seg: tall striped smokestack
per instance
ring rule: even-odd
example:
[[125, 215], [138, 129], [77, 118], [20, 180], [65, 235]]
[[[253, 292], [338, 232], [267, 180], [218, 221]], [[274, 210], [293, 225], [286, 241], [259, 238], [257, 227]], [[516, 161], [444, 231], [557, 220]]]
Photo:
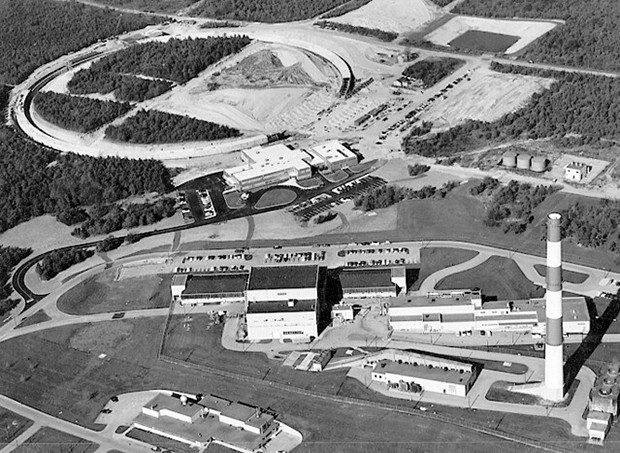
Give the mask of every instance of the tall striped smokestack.
[[562, 303], [562, 271], [560, 214], [551, 212], [548, 216], [547, 229], [547, 262], [546, 283], [547, 287], [546, 296], [546, 337], [545, 360], [545, 398], [552, 401], [561, 401], [564, 395], [563, 348]]

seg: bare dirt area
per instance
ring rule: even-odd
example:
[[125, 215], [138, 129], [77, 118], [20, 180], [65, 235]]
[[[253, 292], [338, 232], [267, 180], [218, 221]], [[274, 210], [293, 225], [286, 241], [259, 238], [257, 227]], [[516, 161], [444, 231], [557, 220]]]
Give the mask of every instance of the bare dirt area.
[[432, 122], [435, 129], [449, 128], [461, 123], [468, 119], [487, 121], [493, 121], [526, 105], [533, 94], [548, 88], [552, 84], [553, 80], [538, 77], [498, 73], [486, 68], [479, 68], [470, 75], [471, 80], [462, 82], [451, 90], [444, 99], [440, 98], [432, 104], [429, 110], [420, 115], [421, 120]]
[[57, 248], [62, 246], [79, 244], [83, 241], [71, 235], [73, 228], [57, 221], [52, 215], [45, 215], [32, 219], [6, 231], [0, 235], [0, 243], [4, 246], [29, 247], [33, 249], [33, 253], [36, 253]]
[[508, 48], [505, 53], [510, 54], [517, 52], [532, 42], [553, 29], [558, 24], [553, 22], [518, 20], [498, 19], [494, 19], [466, 16], [456, 16], [423, 38], [435, 44], [449, 47], [449, 43], [467, 32], [473, 30], [521, 37], [519, 40]]
[[445, 14], [441, 8], [429, 0], [374, 0], [358, 9], [336, 18], [330, 19], [332, 22], [342, 23], [369, 28], [372, 28], [399, 33], [413, 31], [420, 29], [424, 25], [437, 19]]

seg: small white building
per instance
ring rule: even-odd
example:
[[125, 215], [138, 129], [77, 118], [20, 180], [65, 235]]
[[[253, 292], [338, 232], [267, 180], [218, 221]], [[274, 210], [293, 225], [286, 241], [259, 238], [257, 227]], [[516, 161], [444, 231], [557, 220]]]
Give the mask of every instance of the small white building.
[[579, 182], [586, 177], [591, 170], [593, 170], [591, 166], [584, 163], [578, 162], [572, 162], [565, 166], [565, 176], [564, 176], [566, 180]]
[[354, 310], [352, 305], [348, 304], [340, 304], [332, 306], [331, 317], [334, 321], [340, 322], [349, 321], [354, 320]]
[[609, 413], [597, 411], [589, 411], [587, 417], [588, 443], [602, 446], [605, 438], [611, 425], [612, 419], [612, 415]]
[[334, 171], [356, 165], [358, 161], [357, 155], [337, 140], [333, 140], [322, 144], [311, 147], [308, 151], [314, 157], [310, 164], [319, 169], [325, 168], [330, 171]]
[[175, 398], [161, 394], [155, 397], [146, 405], [142, 407], [142, 413], [155, 418], [169, 417], [187, 423], [192, 423], [199, 419], [204, 410], [204, 407], [195, 403], [194, 401], [188, 401], [187, 397], [183, 401], [179, 398]]

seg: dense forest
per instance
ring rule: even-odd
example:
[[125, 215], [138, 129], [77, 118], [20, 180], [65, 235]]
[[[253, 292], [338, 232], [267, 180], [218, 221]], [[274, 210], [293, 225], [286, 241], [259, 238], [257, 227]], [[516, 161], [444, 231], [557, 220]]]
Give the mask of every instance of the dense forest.
[[436, 58], [421, 60], [406, 68], [402, 74], [407, 77], [414, 78], [422, 81], [425, 88], [431, 87], [446, 77], [464, 64], [463, 60], [445, 57], [447, 58]]
[[620, 3], [616, 0], [466, 0], [454, 9], [453, 13], [490, 17], [514, 17], [544, 19], [559, 19], [567, 21], [564, 25], [560, 25], [528, 46], [521, 58], [564, 65], [614, 70], [620, 70], [620, 35], [617, 31], [617, 27], [620, 22]]
[[131, 110], [132, 106], [128, 103], [120, 103], [112, 101], [105, 101], [83, 97], [79, 97], [53, 92], [38, 92], [34, 99], [34, 107], [43, 119], [62, 128], [83, 133], [89, 133], [96, 130]]
[[448, 156], [456, 153], [470, 151], [489, 144], [518, 139], [531, 139], [554, 138], [560, 145], [567, 146], [587, 144], [599, 146], [611, 146], [615, 141], [620, 141], [620, 80], [615, 78], [567, 72], [554, 72], [494, 64], [493, 69], [505, 72], [510, 72], [552, 76], [557, 80], [550, 88], [534, 95], [526, 106], [491, 123], [470, 120], [447, 131], [432, 135], [424, 140], [410, 135], [403, 140], [403, 148], [406, 153], [414, 153], [426, 156]]
[[12, 293], [12, 289], [9, 283], [10, 272], [18, 263], [29, 255], [32, 251], [31, 249], [27, 249], [15, 247], [5, 247], [0, 244], [0, 316], [4, 315], [10, 310], [16, 306], [18, 301], [8, 299]]
[[0, 125], [0, 210], [3, 214], [0, 218], [0, 233], [32, 217], [48, 214], [58, 214], [73, 210], [77, 207], [99, 203], [110, 203], [130, 196], [150, 192], [166, 193], [172, 189], [171, 179], [169, 171], [161, 162], [153, 160], [137, 160], [118, 158], [97, 158], [69, 153], [62, 154], [25, 141], [9, 128]]
[[22, 81], [39, 66], [69, 52], [81, 49], [104, 38], [142, 28], [147, 25], [160, 22], [165, 19], [150, 16], [121, 13], [106, 9], [89, 6], [78, 2], [62, 2], [51, 0], [0, 0], [0, 79], [0, 83], [16, 84]]
[[176, 82], [182, 84], [197, 76], [204, 69], [228, 55], [236, 53], [251, 42], [249, 37], [242, 35], [190, 39], [171, 39], [166, 42], [155, 41], [129, 47], [102, 58], [91, 65], [86, 71], [94, 74], [87, 76], [82, 74], [81, 79], [90, 79], [99, 83], [102, 89], [109, 90], [109, 80], [100, 74], [137, 74]]
[[148, 12], [167, 13], [172, 14], [177, 12], [182, 9], [186, 8], [199, 1], [200, 0], [97, 0], [97, 3], [126, 9], [139, 10]]
[[53, 278], [61, 272], [69, 268], [75, 264], [82, 262], [94, 255], [94, 251], [86, 249], [76, 248], [72, 248], [65, 250], [56, 250], [45, 256], [36, 266], [36, 271], [43, 280], [49, 280]]
[[106, 138], [117, 141], [141, 144], [153, 144], [174, 143], [190, 141], [211, 141], [240, 136], [240, 132], [236, 129], [206, 121], [199, 120], [194, 118], [157, 111], [149, 111], [141, 110], [135, 115], [130, 117], [119, 126], [109, 126], [106, 131]]
[[411, 199], [443, 198], [453, 189], [458, 186], [458, 182], [448, 182], [438, 189], [434, 186], [426, 186], [421, 189], [416, 190], [399, 186], [388, 185], [375, 188], [368, 192], [358, 195], [354, 199], [354, 206], [364, 211], [369, 211], [377, 209], [389, 207], [404, 200]]
[[436, 4], [441, 7], [442, 7], [446, 6], [454, 1], [455, 0], [432, 0], [432, 2]]
[[550, 195], [558, 191], [560, 187], [539, 185], [535, 187], [527, 183], [520, 183], [513, 180], [506, 186], [499, 188], [499, 181], [493, 178], [487, 177], [479, 184], [470, 189], [470, 193], [477, 196], [484, 195], [491, 197], [491, 203], [487, 210], [487, 216], [484, 223], [488, 226], [503, 228], [504, 233], [511, 232], [518, 234], [525, 232], [529, 223], [533, 220], [532, 211]]
[[88, 209], [88, 219], [73, 231], [72, 235], [79, 237], [83, 239], [93, 235], [107, 234], [122, 229], [127, 229], [156, 223], [164, 218], [172, 216], [176, 212], [175, 205], [175, 200], [172, 198], [162, 198], [162, 199], [152, 203], [129, 204], [125, 206], [121, 206], [117, 204], [97, 204]]
[[204, 0], [193, 9], [191, 15], [222, 19], [226, 19], [273, 23], [296, 21], [313, 18], [323, 13], [347, 2], [347, 0], [226, 0]]
[[103, 72], [96, 72], [85, 69], [77, 72], [69, 82], [67, 86], [70, 93], [80, 95], [95, 93], [105, 94], [113, 93], [117, 101], [126, 101], [139, 102], [159, 96], [171, 88], [173, 84], [167, 80], [147, 79], [141, 77]]
[[561, 212], [562, 218], [562, 229], [565, 236], [571, 238], [580, 245], [593, 248], [602, 247], [607, 248], [613, 252], [620, 253], [620, 238], [618, 232], [618, 227], [620, 224], [620, 202], [607, 200], [603, 200], [598, 205], [588, 206], [578, 203]]
[[350, 0], [342, 5], [335, 8], [322, 15], [321, 15], [320, 19], [327, 19], [341, 16], [357, 9], [371, 2], [373, 0]]
[[326, 21], [323, 20], [315, 22], [315, 25], [321, 28], [343, 31], [344, 32], [358, 34], [364, 36], [370, 36], [386, 42], [393, 41], [398, 37], [398, 33], [385, 31], [378, 29], [356, 26], [348, 24]]

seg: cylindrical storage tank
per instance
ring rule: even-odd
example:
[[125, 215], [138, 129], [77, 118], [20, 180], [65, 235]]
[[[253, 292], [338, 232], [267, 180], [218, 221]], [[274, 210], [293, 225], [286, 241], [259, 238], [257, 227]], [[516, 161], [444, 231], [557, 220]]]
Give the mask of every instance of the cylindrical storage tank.
[[531, 170], [535, 172], [544, 172], [546, 169], [546, 164], [547, 160], [545, 157], [541, 156], [536, 156], [532, 158], [531, 165]]
[[520, 169], [529, 170], [530, 168], [531, 156], [528, 154], [519, 154], [517, 157], [517, 168]]
[[517, 153], [516, 153], [512, 151], [509, 151], [503, 154], [502, 162], [502, 165], [509, 168], [514, 168], [516, 167], [517, 159]]

